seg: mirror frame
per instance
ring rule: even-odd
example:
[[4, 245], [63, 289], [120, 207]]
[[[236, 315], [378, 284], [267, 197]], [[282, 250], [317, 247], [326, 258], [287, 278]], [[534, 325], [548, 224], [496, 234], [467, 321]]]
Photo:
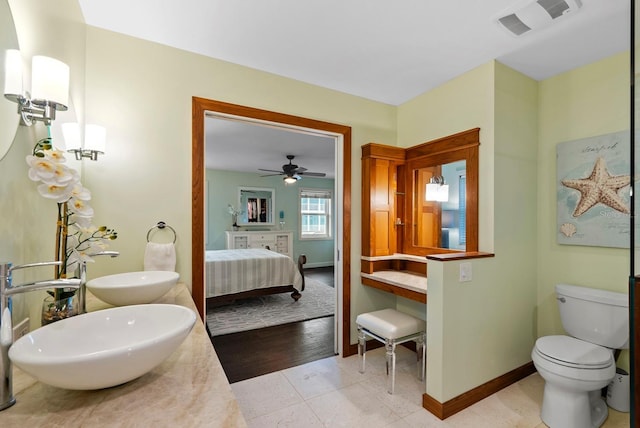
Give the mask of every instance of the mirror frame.
[[[238, 208], [242, 212], [238, 215], [237, 222], [237, 226], [275, 226], [275, 188], [268, 188], [245, 186], [238, 186]], [[247, 212], [246, 207], [242, 199], [243, 197], [243, 191], [250, 192], [254, 192], [271, 193], [270, 201], [266, 218], [266, 221], [249, 222], [247, 218]]]
[[[1, 47], [0, 48], [0, 82], [4, 89], [5, 79], [5, 53], [7, 49], [19, 49], [19, 43], [14, 21], [10, 5], [7, 0], [0, 0], [0, 36]], [[16, 114], [17, 108], [15, 103], [0, 95], [0, 160], [3, 159], [13, 144], [19, 124], [20, 115]]]
[[[431, 254], [468, 252], [478, 252], [478, 214], [479, 142], [479, 135], [480, 127], [469, 130], [412, 147], [406, 149], [405, 177], [406, 189], [406, 195], [412, 196], [405, 198], [405, 212], [412, 217], [407, 218], [403, 241], [403, 253], [424, 256]], [[413, 213], [413, 197], [415, 193], [413, 176], [415, 170], [428, 167], [434, 167], [461, 160], [466, 160], [466, 223], [467, 241], [465, 250], [449, 249], [434, 247], [422, 247], [414, 246], [412, 238], [414, 226]]]

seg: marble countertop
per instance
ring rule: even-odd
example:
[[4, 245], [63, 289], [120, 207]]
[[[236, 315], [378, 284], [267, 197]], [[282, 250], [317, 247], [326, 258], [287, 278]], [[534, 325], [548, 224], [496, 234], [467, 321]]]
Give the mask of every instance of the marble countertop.
[[376, 271], [370, 274], [368, 273], [361, 273], [361, 276], [367, 278], [383, 282], [420, 293], [427, 294], [427, 278], [428, 277], [407, 271], [396, 271], [389, 270], [385, 271]]
[[400, 260], [412, 261], [426, 264], [427, 260], [425, 256], [420, 256], [409, 254], [399, 253], [395, 253], [391, 255], [381, 256], [361, 256], [361, 260], [372, 261]]
[[[0, 426], [4, 428], [15, 427], [53, 426], [76, 427], [132, 427], [155, 426], [196, 427], [246, 427], [246, 423], [202, 322], [199, 317], [193, 330], [177, 350], [160, 365], [140, 378], [116, 387], [94, 391], [76, 391], [57, 388], [37, 381], [14, 366], [14, 395], [17, 401], [15, 405], [0, 412]], [[157, 302], [182, 305], [197, 311], [185, 284], [179, 283]], [[91, 311], [112, 307], [87, 293], [87, 309]]]

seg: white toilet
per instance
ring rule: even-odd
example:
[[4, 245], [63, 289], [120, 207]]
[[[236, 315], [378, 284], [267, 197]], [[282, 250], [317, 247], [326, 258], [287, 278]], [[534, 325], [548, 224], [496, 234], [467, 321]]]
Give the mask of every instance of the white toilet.
[[559, 284], [555, 288], [563, 327], [572, 337], [563, 335], [547, 336], [537, 339], [532, 354], [532, 360], [538, 372], [545, 381], [544, 395], [541, 416], [544, 423], [551, 428], [593, 428], [600, 427], [608, 415], [607, 405], [601, 396], [601, 389], [607, 386], [615, 376], [616, 368], [613, 351], [617, 349], [627, 349], [629, 336], [628, 309], [628, 294], [571, 285]]

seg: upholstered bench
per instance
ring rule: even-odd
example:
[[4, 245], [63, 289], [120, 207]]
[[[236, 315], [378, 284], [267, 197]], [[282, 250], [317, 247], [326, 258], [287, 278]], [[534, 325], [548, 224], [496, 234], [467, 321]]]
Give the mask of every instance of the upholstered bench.
[[418, 379], [424, 381], [426, 368], [426, 325], [425, 321], [393, 309], [386, 309], [357, 315], [356, 321], [358, 332], [358, 352], [361, 364], [360, 373], [365, 373], [366, 336], [371, 337], [385, 344], [386, 352], [386, 367], [388, 390], [389, 394], [394, 394], [396, 356], [395, 351], [396, 345], [410, 341], [415, 341], [416, 345], [418, 365]]

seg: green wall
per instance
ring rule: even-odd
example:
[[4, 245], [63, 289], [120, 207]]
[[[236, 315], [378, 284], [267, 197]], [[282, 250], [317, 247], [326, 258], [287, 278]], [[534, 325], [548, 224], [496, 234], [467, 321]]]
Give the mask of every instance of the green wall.
[[[573, 70], [540, 82], [539, 99], [539, 126], [537, 178], [538, 184], [538, 216], [537, 239], [538, 246], [537, 281], [537, 336], [563, 332], [555, 297], [555, 285], [559, 283], [574, 284], [626, 293], [628, 289], [629, 263], [630, 253], [628, 249], [563, 245], [556, 243], [556, 145], [563, 142], [630, 129], [629, 96], [629, 52], [613, 56], [601, 61]], [[619, 365], [628, 370], [628, 352], [623, 352]]]
[[[494, 258], [466, 261], [472, 265], [473, 281], [459, 282], [459, 262], [428, 262], [428, 303], [424, 315], [427, 321], [428, 378], [426, 388], [428, 394], [443, 402], [528, 362], [535, 337], [535, 291], [536, 205], [536, 134], [522, 131], [537, 128], [537, 82], [496, 62], [491, 62], [475, 69], [399, 107], [399, 140], [402, 146], [412, 146], [434, 138], [459, 132], [476, 127], [480, 127], [479, 186], [479, 250], [495, 254]], [[407, 302], [400, 301], [398, 307], [405, 308]], [[439, 129], [439, 135], [433, 135], [433, 128]]]
[[[163, 219], [178, 232], [178, 269], [182, 280], [191, 286], [191, 100], [198, 96], [352, 126], [351, 236], [351, 257], [352, 341], [356, 342], [353, 319], [358, 313], [392, 304], [427, 318], [429, 328], [427, 393], [442, 402], [529, 361], [533, 342], [537, 336], [562, 332], [552, 288], [558, 281], [621, 291], [626, 291], [630, 251], [621, 249], [556, 245], [555, 238], [555, 145], [565, 141], [629, 129], [629, 57], [626, 52], [537, 83], [492, 60], [400, 106], [391, 106], [84, 25], [76, 1], [10, 0], [25, 59], [37, 53], [57, 57], [71, 65], [71, 96], [80, 120], [106, 125], [108, 138], [107, 154], [97, 162], [81, 162], [82, 181], [92, 192], [96, 223], [114, 226], [120, 235], [111, 247], [122, 253], [116, 260], [98, 259], [90, 268], [89, 277], [141, 269], [147, 229]], [[473, 282], [458, 283], [458, 263], [429, 263], [429, 309], [361, 285], [359, 276], [361, 247], [361, 145], [373, 142], [407, 147], [474, 127], [480, 127], [480, 250], [495, 253], [495, 258], [473, 261]], [[52, 254], [56, 207], [39, 196], [26, 174], [24, 159], [45, 129], [39, 124], [32, 128], [19, 128], [12, 149], [0, 162], [0, 192], [5, 210], [0, 228], [0, 256], [16, 263], [49, 260]], [[33, 302], [16, 304], [19, 310], [36, 316], [41, 298], [34, 293]]]
[[[294, 261], [301, 254], [305, 254], [307, 258], [306, 268], [328, 266], [334, 265], [334, 240], [315, 240], [299, 241], [299, 234], [298, 197], [300, 188], [334, 189], [334, 180], [305, 177], [294, 185], [285, 185], [281, 176], [265, 177], [260, 177], [260, 174], [213, 170], [206, 170], [207, 189], [207, 235], [206, 250], [225, 249], [225, 231], [232, 230], [232, 219], [227, 210], [229, 203], [237, 208], [238, 186], [275, 188], [275, 202], [276, 224], [279, 220], [279, 212], [284, 211], [285, 230], [293, 231]], [[266, 227], [242, 227], [241, 230], [258, 230], [263, 229], [278, 230], [278, 226], [274, 227]]]

